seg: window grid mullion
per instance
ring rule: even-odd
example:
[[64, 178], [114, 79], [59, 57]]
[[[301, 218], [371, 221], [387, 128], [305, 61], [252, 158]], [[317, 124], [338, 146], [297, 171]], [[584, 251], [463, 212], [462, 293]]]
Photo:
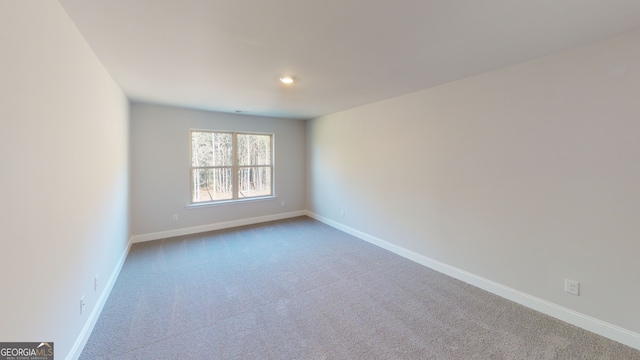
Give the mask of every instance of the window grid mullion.
[[238, 134], [234, 132], [232, 135], [232, 175], [231, 173], [232, 181], [232, 199], [239, 199], [238, 192], [239, 194], [239, 185], [238, 162], [237, 154], [238, 150], [237, 146], [238, 146], [237, 136]]
[[229, 169], [233, 167], [228, 165], [226, 166], [192, 166], [192, 170], [209, 169]]

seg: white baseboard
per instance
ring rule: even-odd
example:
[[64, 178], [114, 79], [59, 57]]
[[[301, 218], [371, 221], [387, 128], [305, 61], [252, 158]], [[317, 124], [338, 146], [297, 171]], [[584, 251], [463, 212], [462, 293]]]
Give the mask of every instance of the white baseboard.
[[162, 239], [166, 238], [187, 235], [235, 227], [249, 225], [271, 221], [279, 220], [306, 215], [306, 211], [302, 210], [303, 211], [298, 211], [257, 217], [224, 222], [191, 227], [144, 234], [132, 236], [132, 243], [136, 243]]
[[306, 210], [306, 215], [333, 227], [377, 246], [383, 248], [422, 265], [492, 293], [565, 322], [634, 348], [640, 350], [640, 334], [625, 329], [563, 307], [492, 281], [435, 260], [393, 244], [314, 213]]
[[132, 244], [131, 238], [129, 240], [127, 246], [119, 260], [114, 270], [108, 280], [93, 310], [89, 316], [86, 323], [66, 358], [66, 360], [77, 360], [80, 356], [88, 340], [105, 304], [118, 277], [123, 266]]
[[139, 235], [130, 237], [127, 247], [118, 262], [104, 289], [86, 323], [65, 360], [77, 360], [80, 356], [86, 344], [115, 283], [133, 243], [155, 240], [171, 237], [191, 234], [222, 229], [278, 220], [306, 215], [306, 211], [297, 211], [285, 213], [238, 220], [220, 223], [172, 230]]

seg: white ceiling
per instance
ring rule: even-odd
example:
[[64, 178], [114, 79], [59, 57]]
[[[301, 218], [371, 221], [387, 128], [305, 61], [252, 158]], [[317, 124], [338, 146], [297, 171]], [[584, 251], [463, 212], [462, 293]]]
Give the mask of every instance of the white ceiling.
[[[131, 100], [226, 112], [240, 111], [255, 115], [308, 119], [419, 90], [556, 52], [640, 28], [640, 0], [275, 0], [59, 0], [106, 68]], [[294, 74], [300, 81], [292, 86], [281, 85], [277, 79], [284, 74]]]

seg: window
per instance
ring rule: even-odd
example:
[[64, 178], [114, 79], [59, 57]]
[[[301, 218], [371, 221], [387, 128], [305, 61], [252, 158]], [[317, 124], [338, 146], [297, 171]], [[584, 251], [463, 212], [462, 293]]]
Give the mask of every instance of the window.
[[225, 201], [259, 197], [273, 196], [273, 134], [261, 134], [203, 131], [191, 131], [191, 203], [199, 203]]

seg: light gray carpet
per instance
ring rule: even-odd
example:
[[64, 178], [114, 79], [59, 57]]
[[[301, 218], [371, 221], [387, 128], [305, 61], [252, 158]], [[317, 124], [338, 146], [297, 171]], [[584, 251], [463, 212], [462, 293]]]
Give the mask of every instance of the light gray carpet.
[[80, 359], [481, 359], [640, 359], [639, 351], [569, 325], [436, 272], [306, 217], [138, 244], [133, 246], [110, 296]]

